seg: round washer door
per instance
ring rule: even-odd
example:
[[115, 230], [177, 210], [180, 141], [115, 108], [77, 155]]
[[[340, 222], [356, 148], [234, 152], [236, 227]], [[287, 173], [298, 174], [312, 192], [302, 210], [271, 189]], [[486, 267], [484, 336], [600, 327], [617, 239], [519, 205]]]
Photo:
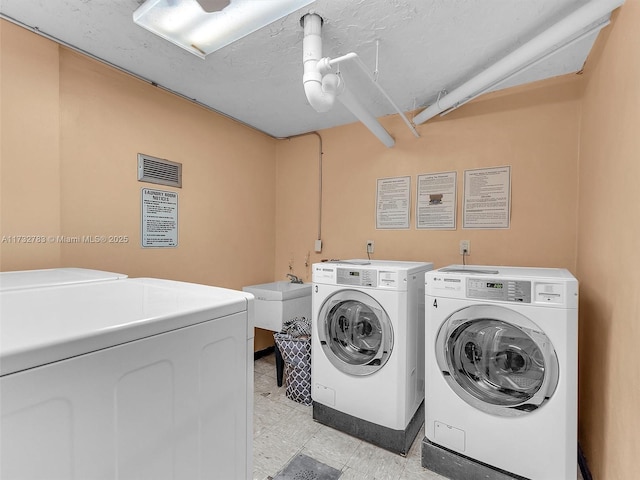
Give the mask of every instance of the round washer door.
[[389, 358], [393, 347], [393, 330], [389, 316], [380, 304], [375, 299], [361, 291], [353, 290], [341, 290], [328, 297], [321, 307], [317, 321], [318, 338], [324, 353], [328, 359], [336, 368], [345, 373], [353, 375], [369, 375], [382, 368]]
[[556, 352], [548, 337], [529, 319], [516, 311], [499, 306], [475, 305], [457, 311], [447, 318], [439, 330], [436, 341], [436, 358], [440, 369], [449, 385], [459, 397], [472, 406], [482, 411], [499, 416], [516, 416], [523, 415], [540, 407], [552, 396], [558, 382], [558, 362]]

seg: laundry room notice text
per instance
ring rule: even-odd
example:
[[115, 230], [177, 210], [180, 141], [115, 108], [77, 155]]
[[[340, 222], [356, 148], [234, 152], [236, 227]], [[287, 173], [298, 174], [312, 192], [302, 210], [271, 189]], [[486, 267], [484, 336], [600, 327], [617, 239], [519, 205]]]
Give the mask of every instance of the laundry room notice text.
[[408, 229], [410, 226], [410, 190], [411, 176], [404, 177], [384, 178], [377, 180], [376, 209], [376, 229]]
[[510, 225], [511, 181], [511, 166], [506, 166], [490, 168], [465, 170], [464, 179], [463, 228], [476, 229], [508, 229]]
[[457, 173], [454, 171], [420, 175], [418, 176], [417, 187], [416, 218], [416, 227], [419, 229], [456, 230], [457, 196]]
[[147, 248], [170, 247], [178, 247], [178, 195], [176, 192], [153, 189], [143, 188], [141, 192], [141, 235], [142, 247]]

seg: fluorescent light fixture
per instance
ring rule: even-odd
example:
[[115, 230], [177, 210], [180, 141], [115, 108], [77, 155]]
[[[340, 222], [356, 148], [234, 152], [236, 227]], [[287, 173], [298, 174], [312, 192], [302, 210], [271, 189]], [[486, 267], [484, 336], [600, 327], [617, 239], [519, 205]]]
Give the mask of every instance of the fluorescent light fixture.
[[[211, 53], [230, 44], [235, 41], [311, 3], [316, 0], [235, 0], [227, 1], [183, 0], [148, 0], [133, 13], [133, 19], [135, 23], [194, 54], [202, 58]], [[204, 11], [221, 7], [225, 7], [218, 11]]]

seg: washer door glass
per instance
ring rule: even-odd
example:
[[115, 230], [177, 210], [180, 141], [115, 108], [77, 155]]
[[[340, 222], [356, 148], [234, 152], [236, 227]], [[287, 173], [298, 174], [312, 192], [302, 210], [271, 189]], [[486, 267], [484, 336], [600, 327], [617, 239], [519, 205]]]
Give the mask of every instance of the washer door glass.
[[353, 375], [367, 375], [376, 371], [385, 364], [391, 353], [393, 342], [393, 334], [389, 317], [377, 301], [365, 293], [354, 290], [344, 290], [335, 293], [327, 299], [321, 308], [318, 320], [318, 332], [320, 343], [326, 356], [337, 369]]
[[441, 326], [437, 341], [437, 355], [438, 363], [449, 384], [460, 397], [476, 408], [493, 414], [513, 416], [526, 413], [540, 407], [553, 393], [558, 383], [558, 365], [557, 356], [549, 339], [533, 322], [515, 311], [501, 307], [482, 305], [477, 305], [457, 311]]

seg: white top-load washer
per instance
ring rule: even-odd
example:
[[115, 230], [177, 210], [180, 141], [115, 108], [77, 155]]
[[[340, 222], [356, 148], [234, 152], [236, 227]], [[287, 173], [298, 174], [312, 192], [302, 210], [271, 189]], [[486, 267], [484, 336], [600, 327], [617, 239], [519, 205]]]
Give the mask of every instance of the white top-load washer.
[[126, 274], [82, 268], [53, 268], [48, 269], [13, 271], [0, 272], [0, 291], [6, 291], [18, 289], [35, 288], [58, 285], [69, 285], [79, 283], [85, 283], [118, 280], [127, 278]]
[[249, 478], [252, 473], [253, 296], [229, 289], [144, 278], [0, 291], [0, 408], [1, 414], [0, 477], [4, 479], [122, 479]]
[[[314, 419], [371, 442], [405, 455], [407, 438], [418, 431], [406, 432], [424, 398], [423, 362], [424, 354], [423, 336], [424, 286], [424, 273], [433, 268], [433, 263], [371, 260], [348, 260], [313, 264], [312, 319], [312, 396], [314, 403]], [[418, 430], [422, 423], [422, 416], [415, 423]]]
[[563, 269], [455, 265], [426, 274], [426, 363], [425, 430], [426, 440], [474, 460], [513, 474], [536, 480], [576, 479], [577, 473], [577, 377], [578, 282], [567, 270]]

